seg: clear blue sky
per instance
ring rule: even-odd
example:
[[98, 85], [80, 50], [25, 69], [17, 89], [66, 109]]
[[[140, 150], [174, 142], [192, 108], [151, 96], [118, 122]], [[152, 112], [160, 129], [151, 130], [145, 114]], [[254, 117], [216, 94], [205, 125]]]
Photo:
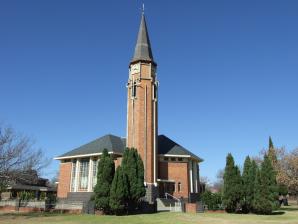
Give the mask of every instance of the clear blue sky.
[[[159, 132], [168, 136], [205, 159], [201, 166], [201, 175], [214, 180], [218, 169], [224, 168], [226, 153], [232, 152], [238, 164], [242, 163], [246, 155], [255, 155], [268, 144], [268, 136], [271, 135], [276, 146], [285, 146], [288, 150], [298, 146], [298, 60], [298, 1], [251, 0], [247, 1], [212, 0], [198, 1], [147, 1], [145, 1], [145, 12], [155, 60], [158, 64], [158, 78], [160, 82], [159, 103]], [[140, 20], [140, 10], [142, 1], [131, 0], [111, 1], [27, 1], [1, 0], [0, 5], [0, 79], [1, 89], [0, 120], [36, 140], [36, 146], [42, 147], [49, 158], [56, 156], [108, 133], [125, 137], [126, 123], [126, 84], [128, 76], [128, 64], [132, 56]], [[51, 178], [58, 169], [58, 162], [54, 160], [44, 175]]]

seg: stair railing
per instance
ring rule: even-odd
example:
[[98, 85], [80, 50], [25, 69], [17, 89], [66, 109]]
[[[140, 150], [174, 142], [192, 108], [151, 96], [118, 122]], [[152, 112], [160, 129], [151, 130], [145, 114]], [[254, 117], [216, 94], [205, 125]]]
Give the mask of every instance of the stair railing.
[[175, 201], [175, 205], [173, 209], [172, 208], [171, 203], [170, 206], [170, 211], [181, 212], [182, 210], [181, 203], [181, 199], [178, 198], [166, 192], [165, 195], [165, 196], [167, 200], [169, 195], [172, 199], [173, 199], [177, 201], [176, 203]]
[[178, 198], [166, 192], [165, 195], [166, 199], [168, 199], [168, 195], [169, 196], [174, 199], [178, 201], [179, 202], [180, 202], [182, 201]]

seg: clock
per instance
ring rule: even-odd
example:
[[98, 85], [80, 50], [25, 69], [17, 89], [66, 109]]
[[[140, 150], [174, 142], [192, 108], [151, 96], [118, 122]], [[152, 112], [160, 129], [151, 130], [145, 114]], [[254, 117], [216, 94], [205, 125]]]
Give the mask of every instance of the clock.
[[139, 64], [135, 64], [131, 65], [130, 69], [131, 73], [131, 74], [135, 74], [140, 72], [140, 64], [138, 63]]

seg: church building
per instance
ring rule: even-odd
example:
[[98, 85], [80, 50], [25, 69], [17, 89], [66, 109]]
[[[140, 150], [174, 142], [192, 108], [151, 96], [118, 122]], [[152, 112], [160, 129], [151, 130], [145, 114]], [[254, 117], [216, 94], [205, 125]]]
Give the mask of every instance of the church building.
[[200, 191], [199, 172], [199, 163], [203, 161], [202, 159], [168, 137], [158, 133], [158, 84], [156, 72], [157, 66], [153, 56], [144, 14], [142, 14], [137, 40], [133, 57], [129, 64], [129, 72], [127, 86], [127, 123], [126, 138], [108, 134], [54, 158], [60, 161], [59, 179], [57, 196], [61, 199], [80, 198], [90, 198], [96, 183], [97, 169], [97, 164], [105, 147], [114, 160], [116, 167], [121, 164], [122, 155], [125, 147], [133, 147], [137, 149], [144, 163], [144, 184], [146, 188], [146, 198], [149, 203], [154, 203], [157, 198], [162, 198], [168, 196], [187, 199], [194, 195], [198, 195]]

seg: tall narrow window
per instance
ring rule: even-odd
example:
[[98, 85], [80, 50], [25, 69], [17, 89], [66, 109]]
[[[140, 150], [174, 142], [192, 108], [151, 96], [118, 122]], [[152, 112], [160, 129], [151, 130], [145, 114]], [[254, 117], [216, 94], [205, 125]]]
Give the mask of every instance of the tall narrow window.
[[153, 86], [153, 99], [157, 99], [157, 88], [156, 84], [154, 85]]
[[182, 183], [178, 182], [178, 192], [181, 192], [181, 184]]
[[84, 191], [88, 189], [88, 181], [89, 165], [89, 159], [85, 160], [81, 160], [80, 163], [80, 168], [79, 175], [80, 173], [79, 182], [79, 190], [80, 190]]
[[136, 87], [136, 82], [133, 82], [132, 87], [132, 97], [135, 98], [136, 96], [136, 89], [137, 85]]
[[93, 163], [93, 174], [92, 181], [93, 185], [92, 183], [93, 190], [97, 182], [97, 168], [98, 160], [94, 160]]
[[75, 190], [76, 175], [76, 161], [75, 159], [72, 163], [72, 169], [71, 178], [72, 176], [71, 183], [71, 192], [74, 192]]

